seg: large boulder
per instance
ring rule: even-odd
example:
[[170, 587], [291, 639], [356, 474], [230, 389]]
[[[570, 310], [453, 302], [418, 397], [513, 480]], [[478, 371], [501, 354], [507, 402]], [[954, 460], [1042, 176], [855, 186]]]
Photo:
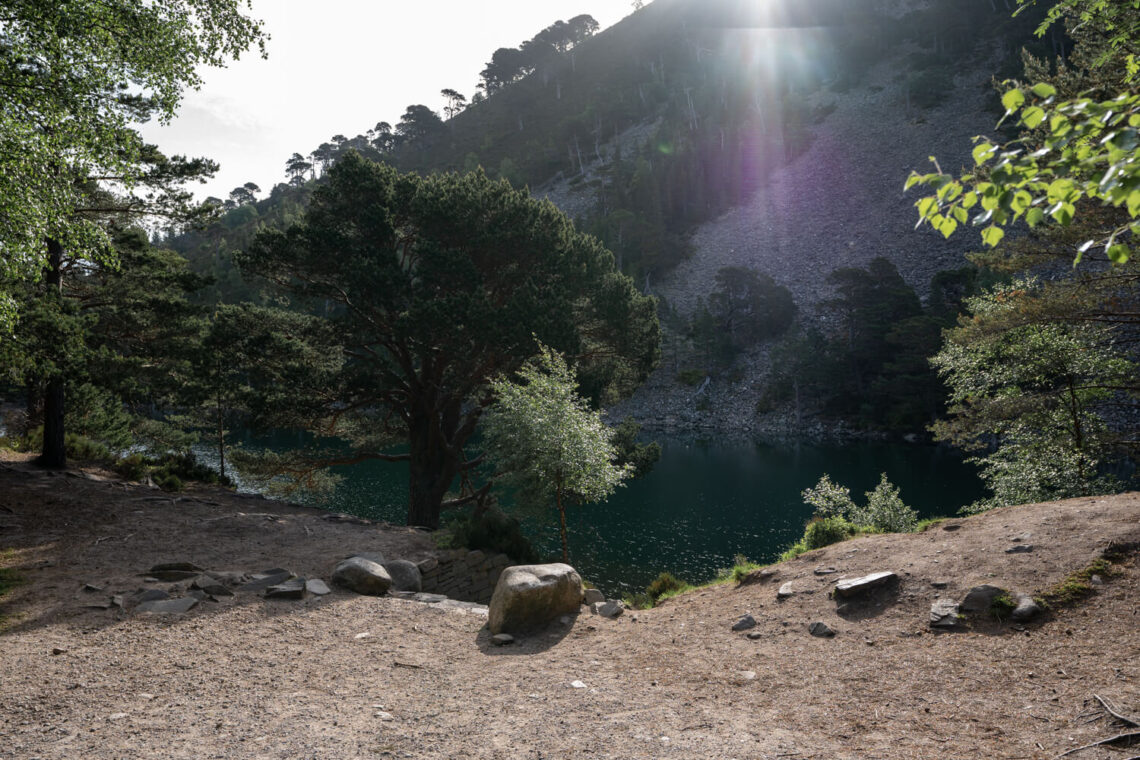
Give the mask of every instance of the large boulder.
[[408, 591], [417, 593], [422, 591], [422, 574], [417, 564], [407, 560], [400, 559], [387, 562], [382, 565], [392, 579], [395, 591]]
[[371, 595], [383, 595], [389, 590], [393, 582], [391, 577], [382, 565], [359, 556], [354, 556], [339, 563], [334, 570], [331, 577], [334, 583], [357, 593]]
[[563, 615], [577, 613], [583, 599], [584, 589], [580, 575], [570, 565], [555, 563], [543, 565], [520, 565], [506, 568], [499, 577], [489, 607], [489, 627], [492, 634], [525, 631], [541, 627]]

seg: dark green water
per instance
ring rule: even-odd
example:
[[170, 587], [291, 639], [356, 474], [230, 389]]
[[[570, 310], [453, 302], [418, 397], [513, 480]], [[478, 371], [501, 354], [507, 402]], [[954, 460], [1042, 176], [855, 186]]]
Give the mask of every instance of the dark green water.
[[[917, 509], [922, 517], [952, 515], [963, 505], [985, 495], [973, 469], [950, 451], [933, 447], [901, 444], [859, 444], [844, 446], [793, 445], [772, 446], [741, 442], [700, 444], [680, 439], [658, 437], [664, 453], [652, 473], [621, 488], [607, 503], [573, 507], [569, 512], [571, 562], [585, 577], [610, 594], [640, 590], [665, 569], [690, 582], [709, 581], [720, 568], [730, 567], [737, 554], [762, 563], [773, 559], [800, 537], [812, 510], [799, 499], [802, 490], [814, 485], [824, 473], [849, 488], [860, 503], [864, 492], [873, 489], [883, 471], [900, 490], [903, 501]], [[398, 523], [406, 520], [406, 467], [375, 461], [339, 471], [346, 477], [333, 496], [312, 501], [315, 506]], [[536, 516], [523, 521], [545, 557], [560, 556], [553, 506], [547, 522]], [[289, 445], [284, 439], [274, 445]]]

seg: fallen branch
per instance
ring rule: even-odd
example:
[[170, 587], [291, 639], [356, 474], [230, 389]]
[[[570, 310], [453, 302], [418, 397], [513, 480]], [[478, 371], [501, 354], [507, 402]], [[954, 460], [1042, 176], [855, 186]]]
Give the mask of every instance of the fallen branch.
[[1125, 715], [1115, 710], [1108, 700], [1094, 693], [1093, 696], [1104, 708], [1108, 713], [1118, 720], [1131, 726], [1136, 727], [1140, 727], [1140, 718]]
[[393, 661], [393, 667], [400, 667], [414, 669], [421, 669], [424, 667], [421, 665], [401, 662], [399, 661]]
[[1059, 755], [1052, 759], [1057, 760], [1084, 750], [1113, 743], [1127, 739], [1140, 739], [1140, 731], [1135, 731], [1122, 734], [1069, 750]]

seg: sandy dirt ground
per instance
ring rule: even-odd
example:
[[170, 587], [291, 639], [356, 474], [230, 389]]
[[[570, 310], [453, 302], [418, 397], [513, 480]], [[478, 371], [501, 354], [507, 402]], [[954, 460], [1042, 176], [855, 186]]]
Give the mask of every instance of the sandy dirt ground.
[[[294, 602], [245, 593], [171, 616], [88, 606], [170, 584], [147, 582], [146, 571], [158, 562], [188, 561], [213, 570], [248, 573], [277, 566], [326, 581], [337, 560], [360, 550], [419, 560], [433, 550], [427, 535], [405, 528], [330, 520], [320, 512], [203, 488], [172, 495], [78, 471], [48, 475], [10, 458], [0, 464], [0, 565], [14, 569], [25, 581], [0, 602], [0, 759], [253, 758], [328, 760], [387, 758], [1047, 758], [1128, 729], [1101, 710], [1093, 694], [1140, 714], [1140, 572], [1131, 559], [1082, 603], [1026, 625], [978, 619], [961, 632], [932, 634], [928, 626], [929, 604], [938, 597], [959, 598], [980, 582], [1035, 594], [1089, 563], [1109, 546], [1140, 542], [1140, 494], [1009, 508], [935, 527], [921, 534], [865, 537], [801, 556], [761, 583], [711, 587], [611, 621], [584, 613], [505, 647], [494, 647], [478, 611], [449, 610], [392, 597], [363, 597], [340, 590]], [[899, 583], [843, 610], [829, 594], [837, 579], [886, 570], [899, 573]], [[1106, 746], [1069, 755], [1080, 760], [1133, 757], [1138, 751]], [[746, 612], [756, 617], [755, 639], [729, 629]], [[807, 627], [818, 620], [836, 631], [834, 638], [813, 638]], [[777, 602], [776, 590], [790, 580], [795, 595]], [[1017, 543], [1034, 545], [1032, 552], [1006, 553]]]

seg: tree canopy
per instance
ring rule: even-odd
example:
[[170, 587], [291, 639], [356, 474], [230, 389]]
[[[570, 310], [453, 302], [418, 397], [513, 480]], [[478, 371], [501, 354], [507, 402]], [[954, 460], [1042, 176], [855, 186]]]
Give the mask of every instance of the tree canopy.
[[[0, 38], [0, 286], [17, 279], [38, 277], [48, 258], [44, 240], [53, 239], [69, 249], [94, 254], [107, 252], [109, 239], [102, 225], [74, 213], [88, 204], [83, 181], [113, 182], [120, 192], [129, 192], [146, 177], [148, 148], [131, 126], [156, 116], [161, 122], [173, 117], [185, 88], [200, 85], [202, 66], [219, 66], [265, 38], [258, 23], [242, 13], [249, 0], [165, 0], [145, 4], [120, 0], [31, 0], [6, 4]], [[0, 323], [10, 325], [14, 313], [12, 301], [0, 287]]]
[[[283, 231], [265, 230], [238, 262], [248, 271], [269, 279], [301, 305], [327, 315], [346, 360], [319, 413], [295, 422], [326, 436], [341, 436], [352, 444], [350, 456], [313, 455], [292, 467], [294, 475], [331, 462], [376, 459], [410, 463], [409, 524], [437, 527], [446, 493], [455, 479], [477, 466], [464, 450], [489, 399], [488, 384], [493, 377], [514, 372], [537, 351], [537, 340], [577, 360], [580, 385], [591, 399], [614, 401], [640, 383], [657, 361], [659, 338], [654, 299], [639, 295], [628, 278], [614, 271], [613, 257], [597, 241], [577, 231], [555, 207], [481, 174], [419, 176], [403, 174], [350, 153], [330, 170], [302, 221]], [[391, 452], [394, 440], [408, 444], [407, 452]], [[469, 501], [478, 494], [468, 491], [453, 502]]]

